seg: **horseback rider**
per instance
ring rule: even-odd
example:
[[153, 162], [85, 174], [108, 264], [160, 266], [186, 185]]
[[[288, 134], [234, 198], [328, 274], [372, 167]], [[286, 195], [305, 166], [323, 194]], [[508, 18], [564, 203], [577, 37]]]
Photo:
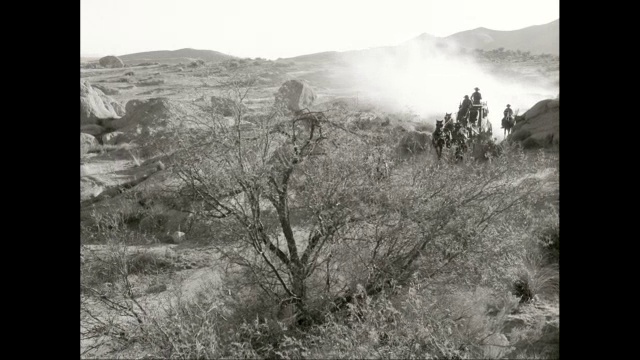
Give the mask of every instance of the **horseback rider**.
[[471, 99], [473, 100], [473, 104], [476, 105], [480, 105], [480, 102], [482, 98], [481, 94], [479, 92], [479, 88], [477, 87], [474, 88], [475, 92], [473, 94], [472, 92]]
[[505, 118], [511, 118], [513, 115], [513, 111], [510, 107], [510, 104], [508, 104], [507, 103], [506, 108], [503, 113]]
[[505, 105], [507, 106], [505, 110], [503, 112], [504, 116], [502, 120], [502, 126], [505, 130], [509, 129], [514, 126], [513, 125], [514, 121], [513, 116], [513, 111], [510, 107], [510, 104]]
[[472, 103], [468, 95], [464, 95], [464, 99], [459, 107], [459, 110], [457, 120], [459, 121], [466, 116], [467, 113]]
[[434, 132], [433, 133], [433, 137], [437, 139], [438, 138], [443, 137], [444, 135], [443, 126], [444, 128], [443, 120], [436, 120], [436, 128]]

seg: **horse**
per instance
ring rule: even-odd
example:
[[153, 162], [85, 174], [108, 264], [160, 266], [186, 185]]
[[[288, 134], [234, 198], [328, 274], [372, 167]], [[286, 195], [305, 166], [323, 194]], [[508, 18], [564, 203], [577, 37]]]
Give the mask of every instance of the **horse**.
[[445, 139], [446, 147], [450, 149], [452, 141], [452, 135], [454, 131], [454, 122], [451, 116], [453, 114], [451, 113], [445, 113], [445, 115], [444, 120], [445, 124], [443, 129], [445, 134]]
[[502, 120], [502, 127], [504, 130], [504, 136], [505, 138], [510, 134], [512, 129], [515, 125], [515, 118], [512, 116], [504, 116]]
[[469, 108], [463, 109], [461, 104], [459, 107], [459, 110], [457, 114], [457, 119], [456, 117], [457, 122], [461, 122], [466, 128], [468, 122], [469, 114]]
[[455, 153], [455, 157], [457, 161], [461, 161], [463, 158], [463, 154], [467, 151], [468, 147], [467, 142], [467, 137], [465, 133], [465, 129], [461, 123], [456, 123], [455, 128], [453, 132], [453, 137], [452, 141], [456, 148]]
[[469, 120], [474, 127], [475, 125], [475, 124], [478, 119], [479, 111], [473, 108], [469, 110]]
[[437, 154], [439, 160], [442, 155], [442, 150], [446, 143], [446, 137], [447, 137], [443, 128], [443, 120], [436, 120], [436, 129], [433, 134], [432, 142]]
[[445, 117], [444, 118], [445, 124], [450, 122], [452, 119], [451, 117], [452, 113], [445, 113]]

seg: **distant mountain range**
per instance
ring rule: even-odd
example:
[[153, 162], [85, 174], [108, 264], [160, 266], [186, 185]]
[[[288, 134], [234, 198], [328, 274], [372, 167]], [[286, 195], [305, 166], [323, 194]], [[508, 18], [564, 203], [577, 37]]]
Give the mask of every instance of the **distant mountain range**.
[[559, 55], [559, 19], [547, 24], [532, 26], [517, 30], [509, 31], [500, 31], [488, 29], [483, 27], [454, 34], [441, 39], [446, 43], [454, 43], [464, 48], [473, 49], [493, 50], [501, 47], [511, 50], [520, 50], [524, 52], [528, 51], [534, 54], [540, 54], [545, 53], [555, 55]]
[[209, 50], [199, 50], [187, 48], [171, 51], [166, 50], [145, 52], [122, 55], [117, 56], [124, 62], [128, 64], [134, 64], [144, 62], [154, 62], [171, 63], [184, 62], [190, 59], [201, 59], [208, 62], [224, 61], [225, 60], [235, 58], [234, 56], [228, 55], [220, 52]]
[[459, 48], [491, 50], [501, 48], [508, 50], [518, 50], [535, 54], [545, 54], [559, 55], [559, 19], [547, 24], [532, 26], [517, 30], [507, 31], [502, 31], [480, 28], [461, 32], [445, 37], [438, 37], [425, 33], [396, 46], [390, 46], [340, 52], [324, 52], [293, 57], [280, 60], [290, 60], [308, 62], [318, 62], [342, 60], [393, 53], [398, 54], [416, 45], [421, 46], [433, 46], [444, 49], [452, 49]]
[[[446, 37], [436, 37], [425, 33], [397, 46], [391, 46], [360, 50], [340, 52], [332, 51], [303, 55], [280, 60], [313, 61], [323, 62], [353, 57], [372, 55], [376, 53], [392, 52], [417, 44], [431, 44], [442, 48], [457, 47], [488, 50], [503, 48], [510, 50], [520, 50], [524, 52], [528, 51], [534, 54], [545, 54], [559, 55], [559, 19], [547, 24], [530, 26], [525, 28], [509, 31], [501, 31], [489, 29], [482, 27], [456, 33]], [[172, 51], [164, 50], [121, 55], [117, 56], [128, 64], [135, 64], [145, 62], [152, 62], [175, 63], [188, 61], [192, 59], [201, 59], [205, 61], [222, 61], [236, 57], [212, 50], [199, 50], [186, 48]]]

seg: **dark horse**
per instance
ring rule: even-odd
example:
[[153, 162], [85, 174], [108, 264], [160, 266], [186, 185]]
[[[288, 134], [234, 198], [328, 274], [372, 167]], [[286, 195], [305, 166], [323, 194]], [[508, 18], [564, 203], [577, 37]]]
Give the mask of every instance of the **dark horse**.
[[478, 119], [478, 117], [479, 113], [477, 109], [473, 108], [471, 108], [469, 112], [469, 121], [474, 127], [476, 123], [476, 122]]
[[454, 122], [451, 116], [453, 114], [451, 113], [445, 113], [444, 122], [444, 127], [443, 129], [445, 133], [445, 143], [447, 148], [450, 148], [452, 144], [452, 135], [454, 131]]
[[503, 130], [504, 128], [504, 136], [506, 139], [506, 136], [510, 134], [512, 129], [515, 125], [515, 117], [513, 116], [504, 116], [501, 123]]
[[436, 129], [433, 134], [432, 143], [436, 151], [439, 160], [441, 157], [443, 148], [447, 142], [448, 134], [444, 130], [443, 120], [436, 120]]
[[459, 110], [457, 114], [457, 119], [456, 117], [457, 122], [461, 122], [464, 127], [466, 127], [468, 122], [469, 116], [469, 109], [462, 109], [462, 105], [460, 105], [459, 108]]
[[467, 141], [467, 137], [465, 133], [465, 129], [460, 122], [456, 123], [454, 128], [452, 142], [456, 147], [455, 153], [455, 157], [457, 161], [461, 161], [463, 159], [463, 155], [468, 149]]

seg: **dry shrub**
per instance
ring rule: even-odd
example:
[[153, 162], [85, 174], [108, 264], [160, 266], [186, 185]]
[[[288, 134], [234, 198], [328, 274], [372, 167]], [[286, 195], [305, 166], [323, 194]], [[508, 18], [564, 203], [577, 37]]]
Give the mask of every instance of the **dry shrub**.
[[543, 253], [529, 253], [523, 259], [523, 265], [518, 274], [518, 279], [514, 282], [513, 294], [521, 298], [520, 302], [527, 302], [537, 297], [542, 298], [551, 298], [559, 293], [559, 267], [555, 264], [549, 264]]

